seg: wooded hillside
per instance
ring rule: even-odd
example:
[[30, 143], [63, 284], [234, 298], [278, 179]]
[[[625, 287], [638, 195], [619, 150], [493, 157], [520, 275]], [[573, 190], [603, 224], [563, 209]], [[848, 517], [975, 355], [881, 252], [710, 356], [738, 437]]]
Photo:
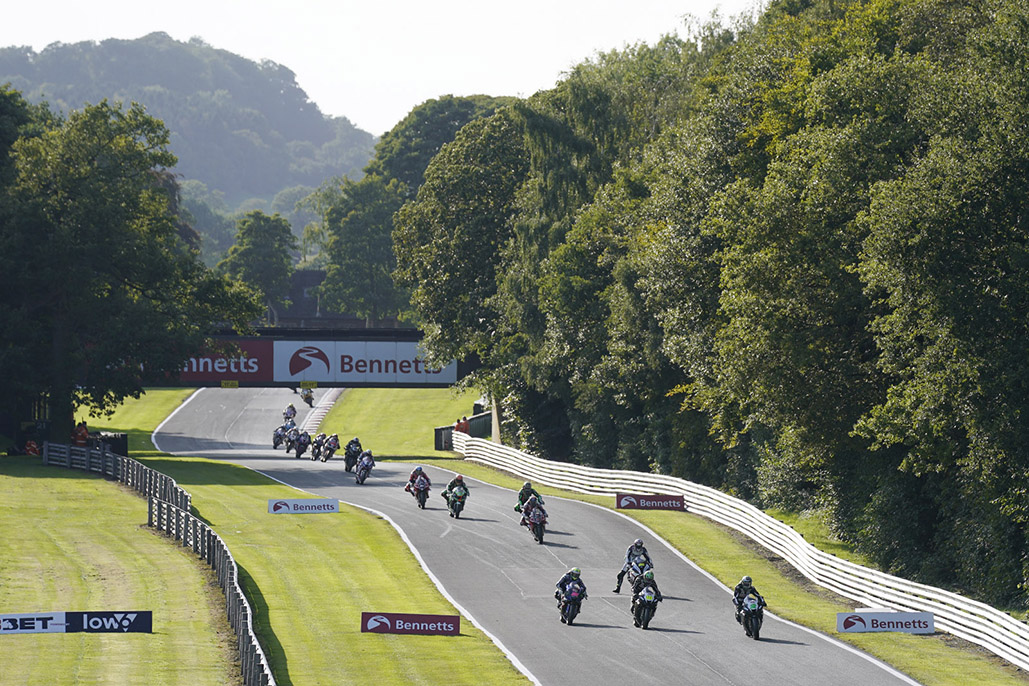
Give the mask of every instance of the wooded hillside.
[[298, 186], [316, 188], [330, 177], [348, 174], [356, 178], [373, 153], [374, 137], [343, 118], [326, 117], [297, 84], [294, 74], [286, 67], [270, 61], [255, 62], [210, 46], [198, 39], [180, 43], [161, 32], [138, 39], [51, 45], [38, 53], [28, 48], [10, 47], [0, 49], [0, 84], [8, 82], [30, 102], [47, 101], [53, 110], [67, 113], [104, 100], [141, 103], [151, 115], [162, 120], [171, 132], [170, 146], [180, 161], [174, 171], [186, 179], [200, 180], [209, 190], [223, 192], [230, 210], [249, 199], [260, 198], [268, 205], [280, 191]]

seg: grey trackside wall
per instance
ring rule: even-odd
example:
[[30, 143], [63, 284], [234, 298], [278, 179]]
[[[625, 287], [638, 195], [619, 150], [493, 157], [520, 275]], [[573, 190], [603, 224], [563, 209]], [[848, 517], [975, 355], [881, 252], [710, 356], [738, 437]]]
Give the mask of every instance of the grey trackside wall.
[[219, 583], [225, 594], [228, 619], [236, 635], [244, 686], [276, 686], [266, 656], [253, 630], [252, 609], [237, 580], [238, 567], [223, 540], [206, 524], [191, 514], [191, 496], [171, 478], [131, 458], [114, 454], [105, 447], [98, 449], [44, 443], [43, 464], [93, 472], [123, 482], [148, 498], [148, 525], [169, 535], [185, 547], [189, 547], [215, 570]]

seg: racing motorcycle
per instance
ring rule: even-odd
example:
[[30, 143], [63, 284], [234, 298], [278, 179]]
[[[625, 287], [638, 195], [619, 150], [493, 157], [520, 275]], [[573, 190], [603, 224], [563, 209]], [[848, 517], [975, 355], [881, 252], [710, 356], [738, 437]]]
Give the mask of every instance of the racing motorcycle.
[[369, 475], [372, 469], [372, 463], [370, 459], [363, 459], [357, 464], [356, 475], [356, 483], [359, 485], [363, 484]]
[[277, 449], [285, 440], [286, 436], [286, 429], [281, 426], [275, 429], [273, 433], [273, 437], [272, 441], [273, 445], [273, 449]]
[[631, 587], [636, 579], [652, 567], [646, 556], [642, 555], [635, 555], [630, 562], [629, 567], [627, 571], [628, 575], [628, 582]]
[[313, 390], [305, 388], [300, 391], [301, 399], [311, 407], [313, 408]]
[[325, 440], [321, 452], [321, 461], [325, 462], [328, 461], [339, 448], [338, 438], [331, 436]]
[[309, 434], [305, 431], [300, 433], [294, 441], [294, 450], [296, 458], [300, 458], [307, 450], [310, 445], [311, 441]]
[[529, 528], [538, 544], [542, 544], [547, 522], [547, 516], [541, 507], [535, 507], [526, 518], [527, 518]]
[[458, 485], [449, 493], [448, 502], [448, 506], [450, 517], [459, 518], [460, 514], [464, 507], [468, 494], [468, 490], [462, 485]]
[[300, 431], [295, 427], [288, 429], [286, 434], [285, 445], [285, 449], [287, 453], [293, 450], [300, 435]]
[[424, 509], [427, 501], [430, 489], [429, 481], [425, 476], [420, 474], [411, 486], [411, 493], [416, 498], [419, 508]]
[[352, 442], [347, 444], [344, 457], [345, 461], [345, 471], [349, 472], [354, 468], [362, 451], [361, 446]]
[[764, 603], [752, 595], [748, 595], [742, 602], [741, 609], [742, 623], [746, 635], [753, 638], [755, 640], [759, 640], [761, 627], [763, 623], [763, 611]]
[[319, 433], [312, 439], [311, 446], [311, 450], [312, 460], [316, 460], [320, 458], [322, 448], [326, 438], [326, 433]]
[[643, 629], [647, 629], [656, 611], [659, 600], [656, 592], [652, 586], [646, 586], [641, 591], [634, 601], [633, 611], [634, 625]]
[[570, 627], [581, 609], [581, 602], [588, 597], [580, 581], [574, 581], [566, 586], [559, 606], [561, 614], [562, 622]]

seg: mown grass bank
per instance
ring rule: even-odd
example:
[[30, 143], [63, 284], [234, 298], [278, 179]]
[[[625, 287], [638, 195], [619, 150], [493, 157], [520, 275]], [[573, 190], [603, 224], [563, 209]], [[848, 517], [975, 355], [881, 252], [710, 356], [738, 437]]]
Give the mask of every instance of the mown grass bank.
[[133, 684], [219, 686], [240, 681], [232, 631], [224, 616], [224, 600], [213, 574], [197, 562], [191, 554], [146, 527], [147, 505], [141, 497], [117, 484], [80, 471], [42, 465], [38, 456], [0, 457], [0, 603], [0, 613], [152, 610], [153, 634], [32, 634], [3, 636], [0, 651], [0, 683], [48, 686], [55, 684]]
[[[267, 513], [268, 499], [310, 497], [247, 469], [218, 461], [160, 455], [151, 448], [138, 454], [149, 466], [171, 476], [193, 495], [193, 507], [225, 540], [241, 569], [240, 580], [255, 608], [257, 630], [279, 685], [356, 683], [395, 684], [525, 684], [529, 682], [483, 634], [465, 621], [459, 637], [403, 636], [360, 633], [361, 611], [456, 614], [456, 610], [442, 597], [396, 532], [384, 519], [345, 505], [339, 515], [272, 516]], [[154, 412], [140, 405], [175, 391], [149, 392], [143, 400], [131, 402], [109, 419], [94, 425], [113, 431], [126, 431], [149, 444], [149, 433], [163, 418], [169, 404]]]

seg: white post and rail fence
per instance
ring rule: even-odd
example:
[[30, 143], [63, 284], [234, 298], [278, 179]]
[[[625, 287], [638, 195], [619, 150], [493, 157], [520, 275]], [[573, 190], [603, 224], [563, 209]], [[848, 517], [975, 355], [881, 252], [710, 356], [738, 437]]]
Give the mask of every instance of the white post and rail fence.
[[253, 629], [253, 611], [238, 582], [238, 567], [224, 541], [205, 523], [191, 513], [191, 496], [171, 478], [131, 458], [114, 454], [105, 447], [98, 449], [44, 443], [43, 463], [97, 473], [122, 482], [136, 490], [148, 499], [148, 525], [165, 533], [195, 553], [212, 567], [225, 594], [228, 620], [236, 635], [243, 682], [245, 686], [276, 686], [269, 663]]
[[740, 532], [784, 559], [812, 582], [867, 607], [886, 608], [902, 612], [933, 612], [937, 628], [979, 645], [1023, 670], [1029, 670], [1029, 626], [1005, 613], [985, 604], [939, 588], [913, 582], [843, 560], [820, 550], [808, 542], [796, 531], [750, 504], [712, 488], [667, 475], [595, 468], [546, 460], [491, 441], [453, 432], [453, 449], [467, 460], [490, 466], [545, 485], [586, 494], [613, 495], [619, 493], [683, 495], [687, 510]]

